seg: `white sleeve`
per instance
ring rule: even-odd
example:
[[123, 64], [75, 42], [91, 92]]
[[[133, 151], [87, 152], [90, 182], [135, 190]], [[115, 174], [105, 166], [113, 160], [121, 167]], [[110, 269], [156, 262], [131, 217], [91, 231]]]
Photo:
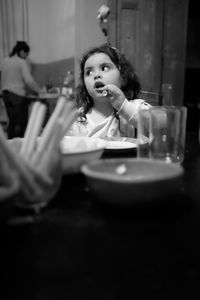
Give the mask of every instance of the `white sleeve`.
[[132, 124], [132, 125], [137, 126], [138, 115], [138, 111], [140, 108], [146, 110], [152, 107], [151, 106], [151, 105], [142, 99], [137, 99], [128, 101], [126, 98], [118, 111], [119, 115], [121, 116]]

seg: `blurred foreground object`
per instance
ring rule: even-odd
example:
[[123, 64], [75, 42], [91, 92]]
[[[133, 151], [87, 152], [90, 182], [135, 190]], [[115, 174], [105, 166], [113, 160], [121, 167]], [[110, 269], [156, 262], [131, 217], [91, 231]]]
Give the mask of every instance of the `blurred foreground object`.
[[49, 119], [45, 127], [42, 130], [42, 127], [46, 111], [45, 109], [45, 105], [39, 102], [34, 103], [26, 130], [24, 138], [15, 138], [8, 141], [0, 127], [0, 147], [9, 164], [10, 168], [2, 174], [5, 179], [11, 171], [16, 174], [16, 177], [19, 182], [19, 191], [16, 196], [17, 200], [16, 204], [20, 206], [34, 206], [37, 210], [38, 204], [44, 206], [51, 200], [58, 190], [60, 184], [62, 173], [62, 160], [60, 148], [60, 143], [65, 133], [77, 117], [79, 112], [75, 108], [72, 102], [66, 101], [66, 98], [63, 94], [58, 100], [57, 104], [53, 113]]
[[127, 205], [131, 206], [136, 205], [141, 205], [153, 202], [157, 200], [163, 199], [163, 200], [179, 192], [182, 189], [184, 169], [180, 164], [168, 164], [161, 160], [156, 159], [124, 158], [115, 158], [109, 159], [103, 159], [90, 162], [81, 166], [81, 172], [85, 175], [89, 190], [93, 194], [95, 199], [103, 203], [122, 206]]
[[16, 172], [12, 171], [11, 167], [2, 150], [0, 148], [0, 223], [1, 223], [5, 220], [11, 215], [14, 205], [14, 199], [19, 190], [19, 180]]

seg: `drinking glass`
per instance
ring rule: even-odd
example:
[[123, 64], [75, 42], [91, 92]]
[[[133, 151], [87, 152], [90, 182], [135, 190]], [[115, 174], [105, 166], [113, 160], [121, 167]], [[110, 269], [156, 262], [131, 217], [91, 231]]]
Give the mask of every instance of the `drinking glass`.
[[186, 128], [187, 112], [187, 108], [183, 106], [154, 106], [149, 110], [140, 110], [138, 117], [138, 144], [137, 157], [142, 158], [150, 158], [161, 159], [167, 162], [182, 163], [184, 159], [185, 146]]

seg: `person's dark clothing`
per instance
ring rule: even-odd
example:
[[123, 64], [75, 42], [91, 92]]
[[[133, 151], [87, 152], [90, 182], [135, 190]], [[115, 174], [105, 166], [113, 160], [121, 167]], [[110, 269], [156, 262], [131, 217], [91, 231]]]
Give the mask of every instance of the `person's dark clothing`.
[[23, 137], [25, 132], [28, 121], [28, 107], [29, 105], [28, 100], [26, 97], [17, 95], [11, 92], [6, 90], [7, 91], [3, 91], [3, 98], [7, 112], [9, 120], [9, 123], [7, 131], [8, 137], [9, 138], [19, 137]]

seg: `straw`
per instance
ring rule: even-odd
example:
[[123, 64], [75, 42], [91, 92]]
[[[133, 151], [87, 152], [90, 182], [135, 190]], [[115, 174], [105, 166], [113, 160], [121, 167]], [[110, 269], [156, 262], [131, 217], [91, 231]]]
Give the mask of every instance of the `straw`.
[[38, 148], [34, 154], [31, 159], [31, 162], [33, 165], [40, 164], [42, 161], [43, 156], [46, 155], [52, 151], [55, 146], [58, 146], [60, 143], [61, 137], [61, 133], [63, 130], [63, 121], [60, 117], [57, 121], [56, 119], [55, 122], [54, 126], [52, 130], [51, 139], [49, 139], [47, 147], [45, 150], [38, 147]]
[[56, 120], [61, 114], [65, 106], [66, 102], [66, 98], [62, 96], [58, 99], [58, 100], [57, 104], [55, 108], [42, 133], [40, 142], [38, 146], [38, 152], [44, 151], [44, 150], [46, 147], [50, 138], [53, 126], [54, 126]]
[[29, 142], [30, 137], [30, 133], [32, 130], [33, 125], [35, 122], [35, 120], [39, 106], [40, 103], [39, 102], [35, 102], [32, 107], [31, 113], [28, 123], [25, 133], [23, 142], [20, 152], [21, 155], [24, 155], [26, 151], [26, 149], [30, 141]]
[[[24, 152], [24, 157], [26, 160], [29, 159], [35, 149], [36, 143], [37, 138], [41, 130], [44, 120], [46, 112], [46, 108], [47, 109], [45, 105], [40, 103], [39, 108], [38, 106], [37, 114], [34, 121], [35, 121], [32, 127], [32, 130], [30, 130], [29, 135], [27, 138], [28, 141], [27, 146]], [[37, 117], [37, 121], [36, 119]]]

